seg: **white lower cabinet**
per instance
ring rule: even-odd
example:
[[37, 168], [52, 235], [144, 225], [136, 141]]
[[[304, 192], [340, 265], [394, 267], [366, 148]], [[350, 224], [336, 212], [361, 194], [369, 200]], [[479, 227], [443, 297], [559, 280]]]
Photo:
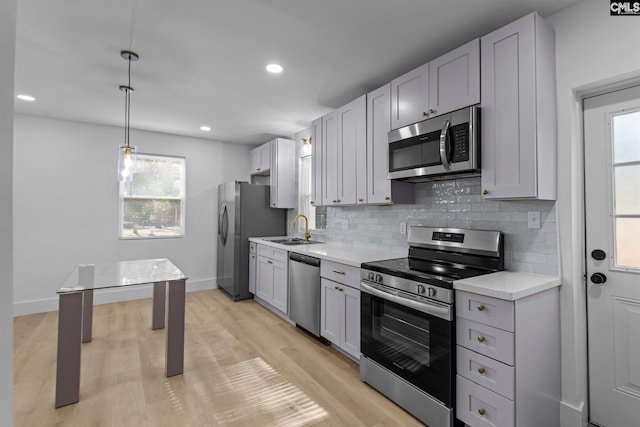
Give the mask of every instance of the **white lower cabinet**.
[[554, 288], [512, 301], [456, 290], [456, 334], [457, 338], [456, 371], [456, 417], [471, 427], [481, 426], [492, 427], [522, 427], [559, 426], [560, 375], [559, 288]]
[[321, 264], [321, 321], [320, 334], [334, 345], [358, 360], [360, 355], [360, 301], [359, 278], [359, 268], [323, 260]]
[[256, 284], [256, 288], [255, 295], [273, 307], [286, 314], [288, 313], [288, 279], [287, 256], [287, 251], [273, 248], [265, 245], [257, 245]]

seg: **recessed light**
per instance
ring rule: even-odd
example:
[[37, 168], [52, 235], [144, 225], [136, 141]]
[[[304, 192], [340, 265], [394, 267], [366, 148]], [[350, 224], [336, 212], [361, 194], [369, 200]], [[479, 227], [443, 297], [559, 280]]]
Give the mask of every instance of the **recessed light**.
[[281, 65], [277, 64], [273, 63], [275, 64], [269, 64], [266, 66], [266, 70], [272, 73], [280, 73], [283, 71], [283, 67]]
[[200, 130], [208, 132], [211, 131], [211, 127], [207, 126], [202, 126], [201, 125]]
[[34, 97], [24, 94], [20, 94], [16, 96], [18, 97], [17, 98], [21, 100], [26, 101], [32, 102], [36, 100]]

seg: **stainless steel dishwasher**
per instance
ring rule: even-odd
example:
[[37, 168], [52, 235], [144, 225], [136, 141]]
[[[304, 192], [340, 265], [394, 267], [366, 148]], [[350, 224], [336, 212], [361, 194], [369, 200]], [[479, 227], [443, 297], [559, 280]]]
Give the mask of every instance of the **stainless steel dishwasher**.
[[296, 253], [290, 252], [289, 257], [289, 303], [290, 317], [297, 325], [318, 337], [320, 333], [320, 259]]

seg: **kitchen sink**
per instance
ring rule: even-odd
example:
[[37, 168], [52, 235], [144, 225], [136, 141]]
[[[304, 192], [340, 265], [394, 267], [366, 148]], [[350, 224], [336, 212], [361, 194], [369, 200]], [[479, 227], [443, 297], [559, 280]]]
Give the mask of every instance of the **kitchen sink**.
[[325, 243], [320, 241], [308, 240], [308, 241], [300, 238], [292, 237], [291, 238], [273, 239], [268, 239], [268, 241], [281, 244], [290, 246], [299, 245], [316, 244], [321, 243]]

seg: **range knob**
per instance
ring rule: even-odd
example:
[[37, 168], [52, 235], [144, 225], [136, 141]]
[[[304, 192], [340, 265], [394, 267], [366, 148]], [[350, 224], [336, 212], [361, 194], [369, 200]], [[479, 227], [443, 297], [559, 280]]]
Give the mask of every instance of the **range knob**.
[[429, 287], [428, 290], [428, 296], [431, 297], [435, 297], [436, 295], [436, 289], [431, 287]]
[[417, 285], [416, 287], [417, 293], [422, 294], [424, 294], [426, 291], [426, 289], [424, 285]]
[[383, 280], [382, 276], [380, 274], [376, 274], [375, 277], [375, 282], [381, 283]]
[[370, 272], [368, 274], [368, 280], [373, 281], [374, 281], [374, 273]]

